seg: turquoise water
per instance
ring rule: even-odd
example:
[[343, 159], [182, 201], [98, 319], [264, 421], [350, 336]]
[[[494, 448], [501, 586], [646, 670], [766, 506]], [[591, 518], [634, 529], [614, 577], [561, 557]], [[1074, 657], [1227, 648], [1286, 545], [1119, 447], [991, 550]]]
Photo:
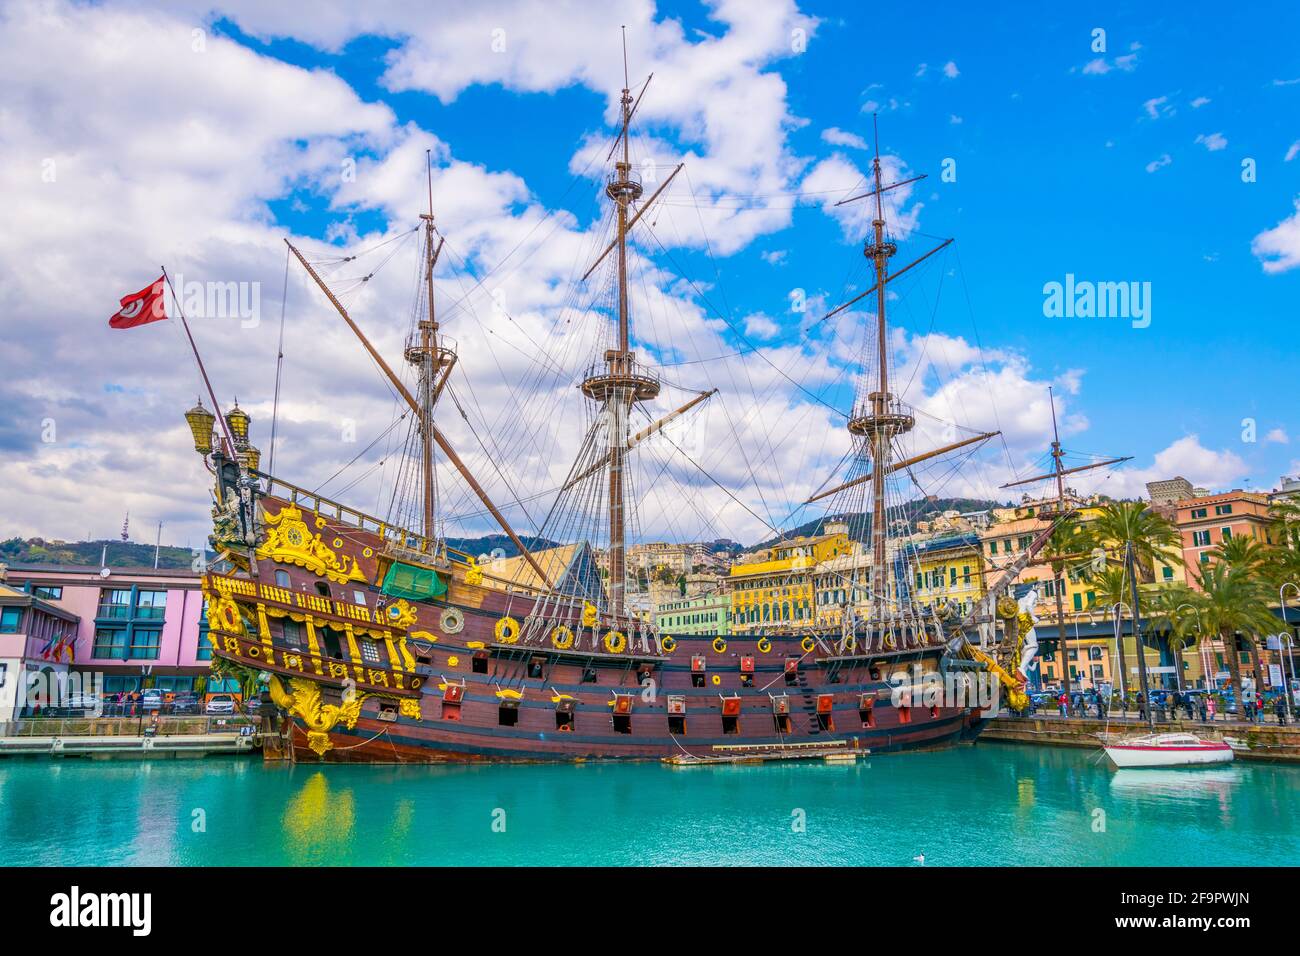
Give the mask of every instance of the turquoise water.
[[927, 865], [1219, 865], [1300, 864], [1300, 769], [1240, 762], [1223, 769], [1113, 772], [1087, 751], [986, 744], [931, 753], [878, 756], [850, 766], [817, 763], [677, 769], [656, 764], [420, 767], [270, 766], [242, 758], [147, 762], [0, 761], [0, 865], [634, 864], [827, 864], [910, 865], [923, 854]]

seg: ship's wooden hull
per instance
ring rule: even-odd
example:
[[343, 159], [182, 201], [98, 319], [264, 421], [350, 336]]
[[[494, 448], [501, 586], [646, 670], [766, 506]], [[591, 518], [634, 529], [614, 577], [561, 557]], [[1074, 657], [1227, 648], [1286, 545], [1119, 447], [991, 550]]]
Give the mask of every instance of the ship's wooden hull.
[[[583, 627], [583, 599], [547, 600], [501, 583], [470, 582], [463, 566], [438, 572], [447, 589], [440, 597], [405, 601], [383, 592], [382, 538], [279, 501], [279, 527], [299, 521], [298, 531], [263, 547], [255, 575], [211, 575], [205, 588], [214, 656], [267, 672], [285, 687], [278, 702], [296, 715], [284, 723], [296, 759], [314, 762], [572, 761], [712, 757], [758, 747], [881, 752], [945, 746], [978, 734], [981, 718], [972, 707], [912, 705], [897, 700], [893, 687], [937, 670], [944, 647], [934, 644], [837, 654], [829, 637], [816, 640], [805, 631], [718, 635], [670, 635], [661, 645], [635, 621], [602, 619]], [[543, 625], [532, 634], [524, 626], [541, 600]], [[359, 712], [345, 704], [350, 687], [361, 701]], [[332, 549], [321, 559], [323, 541]]]
[[[614, 655], [590, 648], [590, 638], [579, 633], [576, 642], [588, 648], [557, 652], [552, 646], [495, 645], [494, 624], [507, 614], [522, 621], [532, 602], [486, 590], [476, 607], [458, 607], [466, 621], [456, 637], [441, 637], [419, 656], [426, 679], [419, 718], [380, 719], [376, 701], [367, 701], [354, 729], [335, 728], [329, 737], [333, 746], [322, 757], [309, 749], [305, 728], [293, 727], [294, 756], [301, 761], [407, 763], [658, 759], [683, 754], [710, 756], [720, 748], [840, 741], [845, 749], [877, 753], [945, 746], [973, 737], [980, 729], [979, 713], [966, 707], [894, 707], [889, 676], [902, 669], [911, 681], [915, 665], [934, 670], [940, 651], [933, 646], [897, 654], [826, 660], [819, 644], [810, 652], [804, 634], [722, 636], [678, 637], [671, 655]], [[684, 727], [669, 731], [669, 697], [684, 700]], [[572, 730], [557, 728], [558, 699], [572, 698]], [[619, 696], [631, 697], [631, 713], [615, 727], [614, 704]], [[774, 698], [788, 696], [788, 729], [779, 730]], [[724, 698], [739, 698], [739, 714], [724, 727]], [[465, 682], [457, 702], [444, 701], [447, 686]], [[434, 619], [451, 604], [431, 602]], [[863, 695], [871, 698], [870, 716], [864, 720]], [[748, 657], [753, 659], [752, 675], [741, 673]], [[830, 695], [830, 713], [817, 712]], [[787, 675], [787, 661], [797, 662]]]

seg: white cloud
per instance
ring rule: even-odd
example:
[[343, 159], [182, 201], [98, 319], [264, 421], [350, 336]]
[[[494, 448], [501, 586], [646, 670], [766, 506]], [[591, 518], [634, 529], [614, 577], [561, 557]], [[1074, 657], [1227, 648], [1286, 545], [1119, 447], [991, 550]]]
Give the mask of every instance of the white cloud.
[[1300, 266], [1300, 198], [1295, 203], [1295, 212], [1272, 228], [1264, 231], [1254, 237], [1251, 246], [1252, 253], [1261, 261], [1264, 272], [1272, 274], [1281, 273]]
[[914, 76], [918, 78], [923, 77], [926, 73], [928, 68], [928, 64], [923, 62], [919, 64], [915, 72]]
[[952, 125], [959, 125], [963, 123], [963, 118], [955, 114], [950, 115], [949, 123]]
[[781, 265], [788, 259], [788, 250], [771, 250], [762, 252], [760, 256], [762, 260], [770, 265]]
[[1264, 437], [1265, 443], [1289, 444], [1289, 437], [1287, 432], [1283, 427], [1278, 427], [1270, 430]]
[[1173, 160], [1168, 153], [1162, 154], [1158, 159], [1146, 164], [1145, 169], [1147, 173], [1152, 173], [1170, 164]]
[[1174, 111], [1172, 107], [1168, 105], [1168, 96], [1161, 96], [1149, 99], [1143, 103], [1143, 107], [1149, 118], [1156, 119], [1162, 114], [1171, 116]]
[[1298, 140], [1289, 147], [1284, 157], [1284, 162], [1291, 162], [1298, 155], [1300, 155], [1300, 140]]
[[864, 150], [869, 148], [868, 143], [859, 135], [842, 130], [836, 127], [830, 127], [822, 132], [821, 139], [829, 144]]
[[1138, 43], [1130, 44], [1131, 53], [1115, 57], [1112, 61], [1107, 61], [1104, 56], [1095, 58], [1080, 68], [1080, 72], [1086, 75], [1106, 75], [1114, 69], [1123, 72], [1133, 72], [1137, 66], [1137, 52], [1142, 46]]
[[746, 335], [751, 338], [768, 339], [773, 338], [780, 333], [781, 329], [780, 325], [764, 314], [755, 313], [746, 317], [743, 321]]
[[1209, 134], [1201, 134], [1196, 137], [1195, 143], [1204, 145], [1208, 151], [1219, 151], [1227, 147], [1228, 142], [1221, 132], [1217, 132]]
[[[811, 167], [799, 188], [806, 204], [820, 204], [824, 212], [838, 221], [847, 240], [861, 239], [866, 218], [862, 201], [836, 206], [838, 202], [870, 190], [869, 176], [842, 154], [835, 153]], [[891, 230], [901, 238], [906, 238], [916, 227], [923, 203], [913, 201], [914, 183], [884, 193], [885, 212]], [[886, 185], [907, 179], [913, 174], [898, 156], [887, 154], [881, 156], [882, 182]]]
[[1201, 96], [1192, 100], [1190, 104], [1193, 109], [1197, 109], [1211, 102], [1211, 99], [1207, 97]]
[[1115, 473], [1102, 485], [1094, 489], [1116, 497], [1145, 497], [1146, 482], [1164, 479], [1179, 475], [1184, 476], [1195, 486], [1216, 489], [1237, 487], [1248, 474], [1248, 466], [1240, 456], [1228, 449], [1214, 450], [1205, 448], [1195, 433], [1178, 439], [1154, 455], [1152, 465], [1142, 468], [1126, 468]]
[[959, 75], [959, 71], [954, 61], [948, 61], [943, 68], [944, 77], [951, 79], [955, 78]]

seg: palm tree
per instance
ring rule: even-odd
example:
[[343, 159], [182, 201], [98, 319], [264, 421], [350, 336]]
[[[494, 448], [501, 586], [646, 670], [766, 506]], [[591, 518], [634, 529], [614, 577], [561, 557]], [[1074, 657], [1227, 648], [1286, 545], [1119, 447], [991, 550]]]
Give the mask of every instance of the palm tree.
[[1126, 546], [1130, 546], [1144, 584], [1154, 581], [1154, 566], [1157, 560], [1166, 563], [1182, 564], [1181, 553], [1181, 536], [1175, 524], [1163, 515], [1151, 509], [1143, 502], [1112, 501], [1105, 504], [1092, 523], [1093, 534], [1102, 542], [1114, 549], [1122, 561]]
[[1238, 703], [1242, 701], [1240, 659], [1236, 644], [1236, 634], [1241, 633], [1254, 655], [1254, 634], [1270, 632], [1278, 622], [1268, 607], [1272, 589], [1261, 580], [1247, 571], [1222, 562], [1199, 565], [1196, 572], [1201, 591], [1192, 603], [1198, 608], [1207, 631], [1218, 634], [1224, 643], [1231, 684], [1235, 685]]
[[1242, 571], [1263, 577], [1272, 562], [1273, 555], [1271, 550], [1258, 539], [1249, 535], [1239, 535], [1221, 540], [1210, 553], [1214, 558]]
[[1139, 680], [1144, 708], [1148, 689], [1144, 643], [1140, 631], [1140, 598], [1138, 593], [1137, 568], [1141, 569], [1144, 581], [1154, 581], [1154, 567], [1157, 559], [1167, 563], [1181, 563], [1181, 536], [1173, 522], [1143, 502], [1114, 501], [1106, 503], [1094, 522], [1094, 533], [1102, 540], [1118, 548], [1130, 570], [1130, 588], [1132, 595], [1135, 638], [1137, 645]]
[[[1279, 572], [1283, 566], [1276, 549], [1266, 545], [1253, 536], [1242, 535], [1224, 539], [1210, 552], [1213, 556], [1230, 567], [1248, 576], [1268, 583], [1270, 592], [1280, 583]], [[1252, 638], [1248, 638], [1248, 647], [1257, 681], [1261, 679], [1262, 673], [1257, 644]]]
[[1183, 614], [1182, 609], [1194, 606], [1195, 593], [1184, 583], [1151, 588], [1147, 620], [1152, 632], [1158, 636], [1163, 634], [1176, 670], [1178, 686], [1182, 686], [1182, 676], [1183, 650], [1196, 634], [1196, 617]]

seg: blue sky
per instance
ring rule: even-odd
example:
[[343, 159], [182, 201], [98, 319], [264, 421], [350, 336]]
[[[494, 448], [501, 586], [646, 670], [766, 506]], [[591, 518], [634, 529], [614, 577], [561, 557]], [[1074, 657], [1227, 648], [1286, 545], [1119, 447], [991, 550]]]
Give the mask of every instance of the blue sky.
[[[926, 18], [898, 17], [884, 42], [874, 42], [865, 9], [856, 4], [809, 3], [799, 9], [821, 20], [807, 53], [777, 62], [793, 112], [809, 122], [790, 138], [807, 155], [830, 152], [820, 133], [831, 126], [870, 139], [869, 101], [881, 103], [882, 147], [932, 175], [922, 231], [954, 237], [982, 338], [1022, 350], [1040, 370], [1086, 369], [1089, 451], [1141, 454], [1185, 433], [1197, 433], [1207, 446], [1230, 447], [1250, 463], [1249, 482], [1268, 485], [1298, 457], [1287, 444], [1261, 441], [1272, 428], [1296, 431], [1288, 334], [1300, 296], [1300, 271], [1269, 276], [1251, 250], [1252, 238], [1286, 216], [1300, 187], [1300, 162], [1283, 162], [1300, 131], [1300, 54], [1294, 42], [1300, 11], [1285, 3], [1233, 18], [1216, 5], [1187, 5], [1175, 15], [1135, 5], [1099, 5], [1091, 12], [1048, 10], [1037, 4], [938, 4]], [[446, 105], [427, 93], [388, 93], [379, 82], [390, 40], [362, 36], [333, 56], [292, 41], [258, 42], [225, 20], [218, 27], [259, 50], [304, 66], [333, 69], [366, 99], [383, 100], [403, 119], [436, 130], [462, 160], [519, 172], [540, 201], [590, 219], [596, 204], [574, 200], [566, 158], [606, 104], [603, 94], [576, 85], [545, 93], [515, 93], [496, 85], [470, 88]], [[804, 207], [789, 228], [762, 238], [724, 261], [723, 280], [738, 311], [779, 312], [792, 285], [834, 289], [858, 251], [820, 211]], [[1082, 279], [1152, 283], [1153, 325], [1140, 330], [1119, 319], [1045, 319], [1042, 286], [1068, 273]], [[952, 334], [972, 334], [970, 315], [954, 284], [936, 324]], [[658, 11], [696, 31], [718, 32], [699, 3], [664, 3]], [[333, 214], [321, 210], [294, 223], [322, 235]], [[945, 158], [957, 160], [957, 182], [937, 182]], [[1241, 441], [1243, 417], [1258, 423], [1256, 447]], [[1213, 152], [1195, 140], [1217, 132], [1228, 144]], [[1241, 162], [1249, 157], [1257, 163], [1257, 181], [1243, 183]], [[779, 268], [759, 258], [772, 249], [788, 252]], [[1097, 27], [1106, 30], [1104, 54], [1092, 51]], [[1098, 59], [1107, 62], [1106, 73], [1083, 71]], [[776, 341], [799, 337], [795, 322]], [[1170, 161], [1151, 173], [1145, 167], [1167, 155]], [[695, 268], [708, 268], [699, 255], [686, 256]], [[905, 250], [918, 254], [927, 248], [920, 239]], [[1136, 54], [1128, 66], [1113, 61]]]
[[[449, 232], [475, 251], [470, 272], [481, 276], [538, 215], [560, 224], [553, 247], [577, 260], [608, 212], [595, 180], [577, 175], [588, 138], [608, 136], [618, 81], [618, 23], [631, 23], [633, 86], [656, 71], [637, 129], [641, 149], [671, 164], [682, 151], [696, 156], [665, 202], [664, 221], [687, 231], [666, 256], [641, 236], [652, 301], [633, 308], [660, 317], [641, 347], [663, 357], [666, 329], [688, 329], [680, 358], [704, 358], [722, 346], [764, 350], [719, 372], [690, 367], [690, 384], [729, 391], [737, 408], [760, 407], [769, 424], [783, 407], [800, 435], [765, 442], [770, 462], [807, 461], [813, 487], [842, 450], [794, 387], [765, 384], [771, 365], [793, 362], [834, 406], [848, 406], [852, 384], [827, 378], [814, 353], [834, 346], [789, 307], [792, 290], [804, 290], [815, 307], [833, 305], [862, 288], [861, 220], [845, 226], [822, 201], [849, 192], [868, 163], [873, 108], [890, 171], [930, 177], [899, 196], [900, 265], [950, 236], [957, 242], [900, 285], [892, 309], [903, 377], [922, 349], [915, 402], [958, 409], [962, 426], [1003, 425], [1009, 444], [986, 458], [999, 472], [978, 487], [1028, 473], [1051, 428], [1040, 397], [1051, 383], [1060, 395], [1067, 448], [1135, 456], [1129, 471], [1097, 489], [1136, 494], [1144, 480], [1178, 473], [1212, 487], [1269, 487], [1300, 468], [1290, 341], [1300, 289], [1300, 11], [1280, 2], [1241, 12], [1206, 3], [1161, 8], [1099, 3], [1085, 13], [1030, 4], [936, 4], [892, 18], [878, 40], [871, 11], [855, 3], [630, 3], [550, 9], [524, 0], [408, 13], [325, 5], [310, 19], [240, 3], [17, 4], [0, 28], [10, 58], [51, 64], [2, 94], [13, 117], [5, 145], [35, 168], [54, 155], [66, 171], [53, 190], [12, 182], [25, 196], [22, 256], [39, 276], [85, 274], [86, 296], [52, 309], [20, 275], [8, 294], [10, 314], [44, 320], [27, 356], [14, 354], [6, 400], [17, 411], [1, 436], [23, 513], [14, 530], [81, 536], [83, 520], [62, 517], [87, 473], [109, 498], [198, 537], [205, 518], [184, 486], [145, 489], [145, 465], [123, 451], [133, 434], [156, 423], [179, 469], [193, 468], [173, 413], [194, 396], [193, 376], [171, 338], [140, 330], [124, 356], [120, 340], [77, 330], [163, 259], [200, 278], [261, 281], [268, 321], [243, 335], [217, 324], [199, 331], [221, 384], [265, 420], [284, 259], [280, 238], [352, 251], [412, 224], [425, 199], [419, 171], [424, 145], [436, 145], [436, 200]], [[358, 450], [322, 443], [335, 422], [305, 398], [325, 380], [358, 413], [363, 443], [388, 419], [388, 393], [341, 335], [327, 371], [313, 355], [292, 355], [288, 380], [304, 398], [283, 411], [284, 460], [303, 483], [323, 479]], [[1151, 321], [1045, 317], [1043, 285], [1070, 275], [1082, 281], [1151, 283]], [[560, 269], [534, 249], [510, 300], [530, 343], [553, 351]], [[379, 317], [409, 306], [409, 288], [400, 282], [376, 294], [363, 316], [378, 335], [401, 336]], [[493, 369], [467, 359], [467, 384], [484, 390], [484, 425], [508, 408]], [[149, 51], [156, 76], [134, 81], [94, 37]], [[44, 385], [13, 374], [42, 351], [63, 356]], [[461, 343], [492, 339], [482, 306], [459, 317]], [[689, 223], [714, 190], [708, 252]], [[46, 416], [70, 424], [53, 448], [31, 437]], [[840, 341], [854, 342], [871, 312], [851, 312], [836, 328]], [[287, 311], [302, 323], [321, 304], [296, 287]], [[763, 494], [795, 504], [804, 489], [776, 477]], [[763, 530], [733, 513], [719, 532], [758, 538]], [[66, 237], [77, 218], [100, 241], [69, 249]], [[207, 37], [203, 58], [175, 52], [197, 29]], [[361, 163], [357, 184], [337, 183], [340, 156]], [[498, 23], [509, 41], [501, 55], [480, 52]], [[707, 301], [672, 280], [677, 267], [706, 288]], [[540, 488], [549, 480], [520, 468], [511, 484]], [[464, 279], [443, 271], [440, 288], [453, 295]], [[79, 393], [86, 384], [107, 398], [89, 405]], [[141, 141], [178, 146], [134, 154]], [[991, 362], [1005, 387], [985, 388]], [[1243, 441], [1243, 419], [1254, 419], [1254, 441]], [[750, 220], [727, 213], [762, 206]], [[121, 523], [105, 513], [103, 534]]]

